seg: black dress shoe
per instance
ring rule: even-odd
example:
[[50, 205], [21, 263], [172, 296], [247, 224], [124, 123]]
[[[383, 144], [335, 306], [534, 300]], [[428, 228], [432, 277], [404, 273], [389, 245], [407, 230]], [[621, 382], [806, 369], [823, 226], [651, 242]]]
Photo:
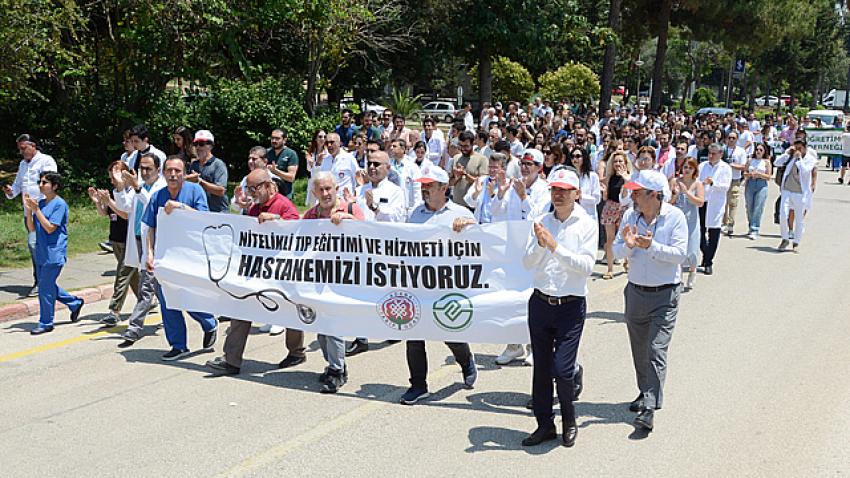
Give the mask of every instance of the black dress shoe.
[[578, 430], [577, 425], [573, 424], [564, 426], [562, 437], [562, 445], [566, 447], [570, 447], [574, 446], [576, 439]]
[[306, 357], [298, 357], [289, 355], [278, 364], [279, 368], [288, 368], [296, 366], [306, 362]]
[[32, 335], [40, 335], [46, 333], [52, 332], [55, 328], [52, 326], [40, 326], [36, 328], [31, 330], [30, 333]]
[[82, 299], [79, 307], [70, 314], [70, 321], [73, 323], [78, 322], [80, 319], [80, 313], [82, 308], [85, 303], [86, 302]]
[[538, 428], [534, 432], [524, 439], [522, 440], [521, 444], [526, 447], [535, 446], [540, 444], [546, 441], [557, 439], [557, 434], [556, 430], [554, 426], [544, 429]]
[[632, 412], [639, 412], [643, 407], [643, 403], [644, 397], [642, 393], [640, 393], [635, 400], [632, 401], [629, 406], [629, 410]]
[[206, 362], [206, 366], [207, 366], [215, 370], [218, 374], [223, 375], [235, 375], [240, 373], [240, 368], [234, 366], [230, 364], [222, 357], [215, 358]]
[[649, 431], [653, 431], [654, 413], [654, 409], [644, 408], [639, 413], [634, 420], [634, 424], [640, 428]]
[[704, 269], [704, 274], [707, 275], [712, 275], [713, 273], [713, 271], [712, 266], [706, 266]]
[[346, 349], [345, 354], [347, 356], [353, 356], [363, 352], [367, 351], [369, 347], [367, 340], [356, 339], [350, 343]]
[[574, 382], [573, 395], [573, 401], [578, 401], [580, 395], [583, 389], [583, 367], [580, 365], [578, 365], [578, 370], [575, 372], [573, 382]]

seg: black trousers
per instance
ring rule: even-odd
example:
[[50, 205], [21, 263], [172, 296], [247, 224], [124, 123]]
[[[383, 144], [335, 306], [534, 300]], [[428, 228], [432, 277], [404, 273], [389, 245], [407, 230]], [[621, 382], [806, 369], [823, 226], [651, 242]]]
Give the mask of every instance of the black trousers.
[[575, 364], [580, 340], [585, 320], [586, 302], [583, 297], [561, 305], [551, 305], [535, 295], [531, 295], [528, 306], [528, 322], [534, 358], [532, 395], [533, 411], [539, 427], [554, 427], [553, 398], [553, 378], [560, 403], [562, 420], [565, 425], [575, 425], [575, 413], [573, 405]]
[[702, 255], [702, 266], [713, 266], [713, 262], [718, 246], [721, 234], [721, 228], [706, 228], [705, 223], [706, 207], [705, 205], [699, 208], [701, 234], [700, 239], [700, 248]]
[[[406, 350], [407, 360], [410, 376], [409, 382], [413, 388], [422, 388], [427, 389], [427, 375], [428, 367], [425, 341], [412, 340], [406, 342]], [[472, 355], [468, 343], [445, 342], [453, 354], [457, 362], [465, 374], [471, 364]]]

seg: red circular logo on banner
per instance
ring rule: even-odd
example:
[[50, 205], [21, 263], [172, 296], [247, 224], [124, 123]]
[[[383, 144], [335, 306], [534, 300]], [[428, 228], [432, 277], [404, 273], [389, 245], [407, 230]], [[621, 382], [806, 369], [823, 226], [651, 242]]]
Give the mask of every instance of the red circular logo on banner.
[[420, 302], [415, 296], [407, 292], [401, 291], [394, 291], [382, 298], [377, 306], [379, 314], [385, 324], [390, 328], [402, 331], [411, 329], [417, 324], [420, 318]]

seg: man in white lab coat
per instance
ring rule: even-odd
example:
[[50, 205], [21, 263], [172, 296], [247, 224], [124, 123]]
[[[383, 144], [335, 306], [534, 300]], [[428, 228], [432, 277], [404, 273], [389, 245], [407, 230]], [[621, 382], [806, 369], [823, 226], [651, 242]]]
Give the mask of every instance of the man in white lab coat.
[[726, 203], [727, 193], [732, 181], [732, 168], [722, 160], [724, 146], [718, 143], [709, 145], [709, 160], [699, 165], [699, 180], [705, 185], [705, 203], [700, 209], [701, 239], [700, 248], [703, 256], [702, 265], [705, 275], [711, 275], [713, 271], [713, 260], [718, 246]]

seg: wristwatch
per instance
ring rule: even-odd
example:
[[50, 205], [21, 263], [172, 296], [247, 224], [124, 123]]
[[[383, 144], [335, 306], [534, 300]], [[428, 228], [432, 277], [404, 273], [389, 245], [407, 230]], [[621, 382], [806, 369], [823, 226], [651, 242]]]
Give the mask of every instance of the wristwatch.
[[379, 208], [379, 206], [377, 204], [373, 203], [368, 206], [370, 210], [374, 211], [373, 212], [378, 210]]

